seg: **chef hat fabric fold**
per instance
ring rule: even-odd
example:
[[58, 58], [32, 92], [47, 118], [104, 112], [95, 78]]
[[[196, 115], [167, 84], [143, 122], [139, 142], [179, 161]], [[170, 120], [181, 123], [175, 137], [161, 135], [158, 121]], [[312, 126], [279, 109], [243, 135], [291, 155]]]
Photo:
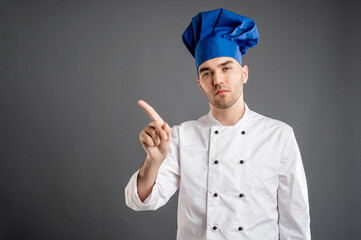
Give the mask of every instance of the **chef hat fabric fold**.
[[215, 10], [199, 13], [193, 17], [191, 22], [182, 35], [183, 42], [189, 51], [195, 59], [196, 68], [197, 70], [202, 63], [210, 59], [218, 57], [231, 57], [238, 61], [242, 66], [242, 60], [241, 56], [245, 54], [247, 49], [252, 47], [258, 44], [259, 38], [256, 23], [251, 19], [221, 8]]

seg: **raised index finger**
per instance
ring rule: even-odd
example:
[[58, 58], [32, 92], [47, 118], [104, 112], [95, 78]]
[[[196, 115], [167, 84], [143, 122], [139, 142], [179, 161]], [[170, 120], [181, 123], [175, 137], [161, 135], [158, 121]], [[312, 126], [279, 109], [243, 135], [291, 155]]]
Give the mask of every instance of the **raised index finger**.
[[164, 124], [164, 121], [158, 114], [149, 104], [142, 100], [139, 100], [138, 102], [138, 106], [139, 104], [147, 113], [151, 118], [153, 120], [159, 120], [163, 122]]

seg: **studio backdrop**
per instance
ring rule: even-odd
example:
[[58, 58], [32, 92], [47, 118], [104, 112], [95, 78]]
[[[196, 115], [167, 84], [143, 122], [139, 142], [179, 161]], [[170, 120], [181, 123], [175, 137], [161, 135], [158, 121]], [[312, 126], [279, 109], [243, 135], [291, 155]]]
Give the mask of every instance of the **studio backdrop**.
[[259, 46], [249, 50], [242, 61], [249, 66], [249, 79], [244, 88], [244, 99], [250, 109], [269, 117], [283, 121], [293, 127], [300, 148], [308, 182], [312, 238], [319, 240], [361, 239], [361, 192], [359, 187], [361, 167], [360, 136], [360, 68], [361, 64], [360, 5], [358, 1], [250, 1], [246, 0], [224, 1], [9, 1], [1, 0], [0, 6], [0, 240], [61, 240], [175, 239], [177, 226], [177, 192], [166, 205], [156, 211], [136, 212], [125, 206], [124, 189], [130, 177], [141, 165], [146, 155], [139, 141], [139, 132], [150, 122], [150, 118], [137, 104], [138, 99], [146, 100], [172, 126], [201, 117], [209, 111], [208, 103], [197, 84], [194, 60], [182, 43], [181, 36], [193, 16], [202, 11], [223, 8], [254, 19], [260, 35]]

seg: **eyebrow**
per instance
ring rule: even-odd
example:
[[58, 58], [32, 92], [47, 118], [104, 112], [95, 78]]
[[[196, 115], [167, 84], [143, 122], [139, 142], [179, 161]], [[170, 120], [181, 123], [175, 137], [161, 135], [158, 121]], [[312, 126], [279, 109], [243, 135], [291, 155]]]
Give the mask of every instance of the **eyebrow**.
[[220, 66], [224, 66], [228, 64], [233, 64], [233, 61], [229, 61], [231, 60], [227, 61], [218, 65], [218, 68]]
[[201, 68], [199, 71], [199, 73], [201, 73], [205, 71], [210, 70], [208, 67], [203, 67], [205, 68]]
[[[227, 61], [218, 65], [218, 67], [227, 65], [228, 64], [233, 64], [233, 61], [229, 61], [231, 60]], [[202, 68], [199, 70], [199, 73], [201, 73], [205, 71], [210, 70], [210, 68], [206, 67]]]

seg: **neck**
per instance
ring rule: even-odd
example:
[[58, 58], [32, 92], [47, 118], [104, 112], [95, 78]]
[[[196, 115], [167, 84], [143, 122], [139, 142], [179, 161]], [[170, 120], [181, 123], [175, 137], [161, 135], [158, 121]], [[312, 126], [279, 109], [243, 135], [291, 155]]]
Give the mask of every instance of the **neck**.
[[210, 105], [211, 112], [214, 117], [215, 118], [224, 126], [234, 126], [243, 116], [245, 111], [245, 107], [242, 95], [231, 107], [223, 109], [217, 108], [212, 105]]

